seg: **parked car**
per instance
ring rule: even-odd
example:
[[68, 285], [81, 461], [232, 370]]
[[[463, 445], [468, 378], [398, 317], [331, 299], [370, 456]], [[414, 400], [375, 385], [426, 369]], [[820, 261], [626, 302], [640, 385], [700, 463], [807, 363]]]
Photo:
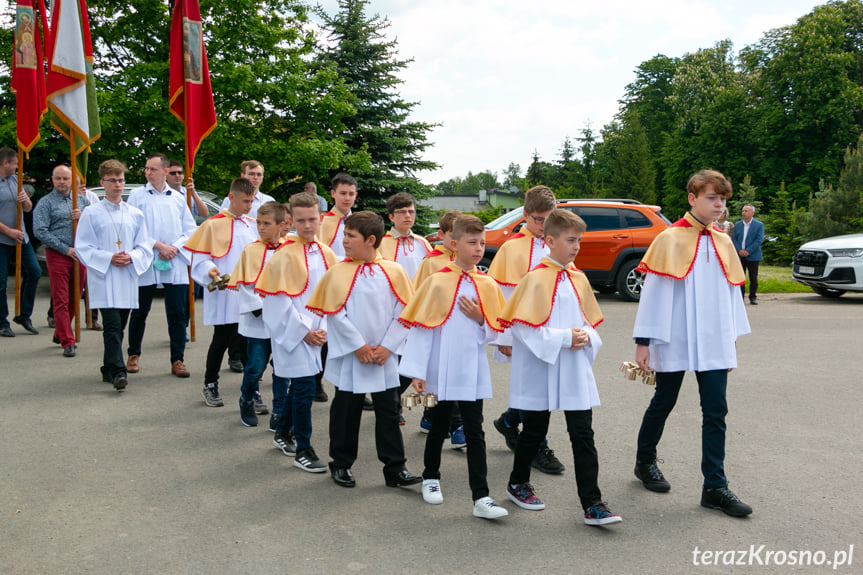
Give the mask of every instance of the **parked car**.
[[[208, 192], [197, 190], [198, 194], [207, 206], [209, 214], [203, 216], [199, 214], [195, 217], [197, 225], [200, 225], [205, 219], [221, 212], [221, 199], [214, 194]], [[45, 247], [41, 244], [36, 250], [36, 255], [42, 269], [43, 275], [47, 275], [45, 252]], [[122, 201], [127, 201], [131, 191], [143, 185], [144, 184], [125, 184], [122, 196]], [[104, 198], [104, 187], [87, 188], [96, 194], [100, 200]]]
[[863, 233], [859, 233], [819, 239], [802, 245], [794, 256], [792, 279], [797, 282], [811, 287], [814, 292], [825, 297], [837, 298], [848, 291], [863, 292]]

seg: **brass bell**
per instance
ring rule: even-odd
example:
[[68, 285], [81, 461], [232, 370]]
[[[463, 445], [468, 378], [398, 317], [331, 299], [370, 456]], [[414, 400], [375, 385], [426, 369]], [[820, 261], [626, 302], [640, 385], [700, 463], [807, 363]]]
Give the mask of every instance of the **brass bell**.
[[416, 393], [410, 393], [402, 396], [401, 401], [401, 406], [409, 409], [421, 405], [421, 400], [420, 396]]
[[437, 404], [437, 399], [436, 395], [430, 393], [426, 393], [423, 397], [422, 403], [424, 407], [429, 408], [435, 407]]

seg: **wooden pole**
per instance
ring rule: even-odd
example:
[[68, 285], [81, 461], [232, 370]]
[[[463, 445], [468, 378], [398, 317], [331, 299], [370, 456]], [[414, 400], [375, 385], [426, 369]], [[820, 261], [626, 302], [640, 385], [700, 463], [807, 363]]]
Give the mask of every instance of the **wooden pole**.
[[[80, 275], [78, 262], [76, 259], [73, 263], [73, 297], [71, 310], [75, 319], [74, 326], [76, 344], [80, 340]], [[72, 180], [72, 209], [77, 210], [77, 173], [75, 142], [75, 137], [73, 132], [70, 139], [70, 149]], [[75, 237], [77, 228], [77, 220], [73, 220], [73, 238]]]
[[[21, 296], [21, 265], [22, 243], [16, 240], [15, 277], [15, 316], [20, 316]], [[18, 153], [17, 193], [19, 197], [23, 190], [23, 168], [24, 156], [23, 151], [19, 145]], [[16, 196], [17, 210], [16, 230], [20, 231], [23, 229], [23, 205]]]
[[[190, 324], [190, 341], [195, 343], [196, 339], [195, 303], [194, 292], [194, 282], [191, 275], [191, 265], [188, 268], [189, 281], [188, 298], [188, 304]], [[187, 181], [192, 178], [192, 174], [191, 165], [189, 161], [189, 156], [188, 145], [185, 146], [185, 164], [188, 169], [187, 176]], [[190, 214], [192, 203], [191, 193], [187, 188], [186, 192], [187, 204]]]
[[[85, 322], [88, 329], [92, 329], [92, 317], [89, 300], [89, 289], [88, 282], [85, 278], [84, 287]], [[84, 179], [84, 174], [81, 177], [82, 184], [81, 191], [86, 197], [86, 183]], [[74, 244], [74, 230], [76, 229], [77, 221], [73, 221], [73, 246]], [[79, 263], [75, 261], [76, 270]], [[75, 189], [76, 194], [80, 192]]]

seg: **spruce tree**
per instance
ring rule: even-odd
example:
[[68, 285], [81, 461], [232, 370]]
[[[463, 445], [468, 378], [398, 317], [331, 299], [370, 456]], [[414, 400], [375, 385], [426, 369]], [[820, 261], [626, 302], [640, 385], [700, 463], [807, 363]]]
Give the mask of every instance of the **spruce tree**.
[[355, 97], [356, 115], [343, 119], [345, 128], [342, 136], [351, 151], [366, 151], [371, 159], [371, 167], [350, 172], [359, 182], [358, 206], [382, 211], [385, 199], [396, 192], [408, 192], [418, 199], [432, 195], [432, 186], [422, 184], [416, 176], [417, 171], [437, 169], [438, 165], [423, 158], [423, 153], [432, 144], [427, 139], [430, 133], [438, 124], [410, 121], [408, 117], [418, 102], [407, 102], [399, 96], [398, 88], [402, 81], [397, 74], [411, 63], [412, 59], [398, 59], [397, 41], [386, 39], [386, 32], [390, 25], [389, 20], [377, 14], [367, 15], [369, 0], [340, 0], [337, 14], [329, 15], [319, 8], [318, 14], [328, 35], [329, 45], [320, 55], [321, 64], [334, 64], [340, 78]]

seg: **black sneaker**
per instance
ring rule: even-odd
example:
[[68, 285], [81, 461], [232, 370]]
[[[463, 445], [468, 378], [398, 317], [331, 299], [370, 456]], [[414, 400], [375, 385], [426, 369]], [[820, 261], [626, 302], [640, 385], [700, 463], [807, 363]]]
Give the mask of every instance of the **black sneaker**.
[[311, 473], [324, 473], [327, 469], [327, 465], [322, 462], [311, 447], [310, 448], [297, 452], [294, 461], [294, 466]]
[[260, 392], [254, 392], [253, 400], [254, 406], [254, 410], [257, 415], [265, 415], [269, 413], [268, 406], [264, 403]]
[[122, 391], [126, 388], [127, 384], [127, 378], [126, 374], [120, 373], [112, 378], [113, 387], [118, 391]]
[[228, 363], [230, 371], [237, 373], [243, 373], [244, 367], [242, 361], [238, 359], [229, 359]]
[[34, 335], [38, 335], [39, 331], [33, 326], [32, 322], [29, 318], [19, 317], [15, 317], [12, 321], [20, 325], [28, 332]]
[[496, 430], [503, 435], [507, 447], [511, 450], [515, 450], [518, 438], [519, 432], [517, 428], [507, 426], [505, 422], [505, 413], [498, 418], [494, 420], [493, 424]]
[[546, 446], [544, 447], [540, 447], [536, 455], [531, 463], [532, 467], [546, 474], [562, 474], [565, 470], [565, 466], [555, 457], [553, 450]]
[[701, 506], [713, 509], [718, 509], [730, 516], [735, 517], [745, 517], [752, 513], [752, 508], [748, 505], [744, 503], [732, 492], [727, 487], [713, 488], [712, 489], [704, 488], [701, 500]]
[[666, 479], [657, 465], [657, 460], [645, 462], [637, 461], [634, 471], [635, 476], [641, 481], [646, 489], [656, 492], [668, 492], [670, 489], [670, 484]]
[[296, 456], [296, 446], [292, 432], [284, 433], [276, 432], [273, 438], [273, 445], [278, 449], [282, 451], [284, 455], [292, 457]]
[[258, 419], [255, 410], [255, 401], [244, 401], [241, 396], [238, 403], [242, 424], [247, 427], [254, 427], [258, 425]]
[[366, 411], [373, 411], [374, 409], [374, 405], [372, 400], [369, 395], [365, 395], [364, 398], [362, 409]]

